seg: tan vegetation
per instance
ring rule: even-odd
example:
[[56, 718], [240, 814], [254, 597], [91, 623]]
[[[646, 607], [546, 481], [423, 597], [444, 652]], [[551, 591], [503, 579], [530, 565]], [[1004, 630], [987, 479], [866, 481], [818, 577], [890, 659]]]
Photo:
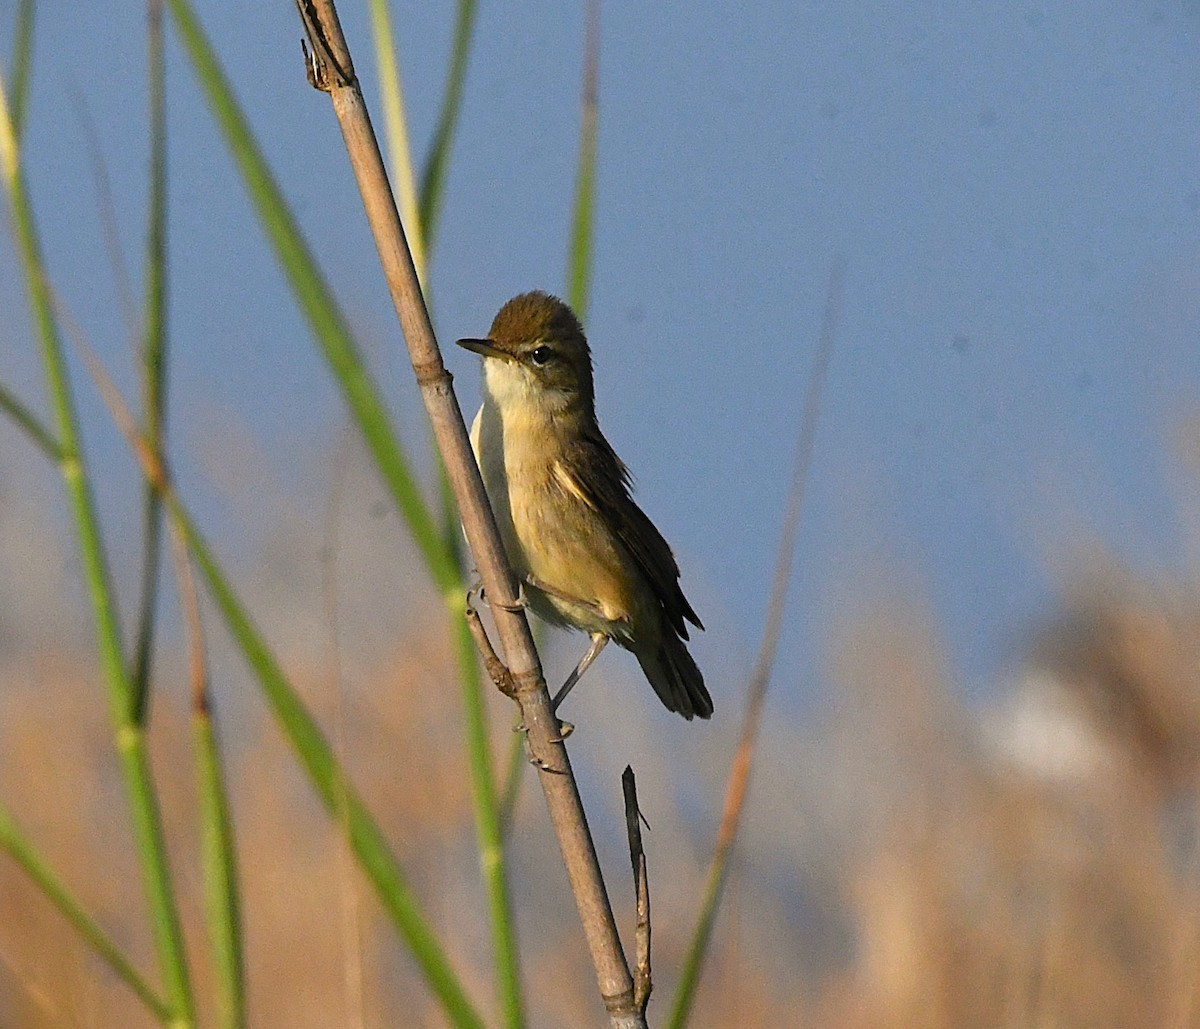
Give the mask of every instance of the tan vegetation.
[[[935, 633], [911, 610], [848, 628], [835, 667], [841, 698], [817, 725], [769, 717], [749, 815], [696, 1011], [697, 1026], [1184, 1026], [1200, 1023], [1195, 994], [1200, 952], [1196, 875], [1194, 768], [1198, 735], [1196, 600], [1187, 589], [1109, 572], [1085, 577], [1030, 649], [1016, 688], [985, 705], [965, 705], [940, 668]], [[339, 607], [340, 642], [335, 651], [322, 616], [319, 546], [299, 528], [268, 543], [253, 575], [259, 610], [286, 612], [269, 629], [381, 822], [472, 994], [488, 1007], [488, 946], [445, 627], [415, 615], [425, 584], [404, 551], [372, 561], [387, 533], [368, 494], [343, 507], [337, 574], [358, 587]], [[227, 656], [213, 670], [241, 855], [251, 1024], [260, 1026], [442, 1025], [441, 1017], [244, 675]], [[30, 837], [144, 969], [154, 962], [101, 693], [83, 634], [64, 624], [57, 650], [45, 604], [37, 622], [17, 617], [0, 657], [0, 784]], [[653, 831], [646, 836], [654, 894], [656, 1003], [664, 1005], [691, 929], [718, 802], [697, 809], [692, 790], [718, 792], [735, 725], [680, 753], [663, 754], [636, 671], [603, 662], [572, 711], [582, 728], [573, 750], [597, 809], [592, 819], [625, 932], [632, 903], [620, 841], [619, 790], [608, 763], [633, 761]], [[154, 1021], [8, 860], [0, 864], [0, 1024], [19, 1026], [150, 1026]], [[512, 872], [535, 1025], [591, 1025], [599, 1014], [589, 964], [543, 811], [528, 788], [517, 807]], [[184, 673], [164, 666], [151, 737], [200, 999], [208, 996]], [[497, 754], [507, 751], [509, 707], [498, 699], [493, 706]], [[0, 562], [5, 595], [13, 595], [20, 562]], [[383, 616], [378, 598], [405, 598]], [[53, 551], [26, 527], [30, 546]]]

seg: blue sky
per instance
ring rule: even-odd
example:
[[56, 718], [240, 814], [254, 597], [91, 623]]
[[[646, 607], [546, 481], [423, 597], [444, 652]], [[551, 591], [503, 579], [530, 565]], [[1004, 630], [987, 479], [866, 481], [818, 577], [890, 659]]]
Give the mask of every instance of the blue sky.
[[[1092, 542], [1141, 567], [1187, 573], [1195, 513], [1175, 445], [1200, 385], [1200, 13], [1192, 3], [1085, 4], [796, 3], [648, 5], [610, 1], [603, 6], [596, 256], [589, 322], [603, 427], [636, 476], [640, 500], [678, 550], [688, 590], [711, 631], [697, 653], [756, 646], [803, 397], [834, 255], [845, 263], [845, 285], [781, 655], [783, 705], [820, 692], [832, 632], [882, 585], [896, 584], [930, 607], [962, 680], [994, 681]], [[246, 439], [283, 456], [281, 486], [301, 506], [322, 504], [343, 410], [268, 251], [183, 57], [171, 41], [169, 64], [174, 432], [182, 484], [231, 553], [266, 530], [231, 507], [212, 475], [212, 451]], [[432, 275], [436, 322], [444, 342], [482, 332], [503, 300], [527, 288], [561, 289], [578, 126], [583, 11], [553, 3], [483, 4]], [[66, 302], [123, 385], [133, 385], [129, 342], [104, 244], [81, 110], [94, 122], [113, 187], [121, 243], [137, 272], [145, 181], [142, 6], [40, 3], [27, 161], [51, 272]], [[329, 104], [305, 84], [292, 5], [212, 0], [200, 14], [414, 450], [425, 442], [421, 414]], [[436, 112], [452, 23], [451, 4], [393, 5], [414, 138], [424, 147]], [[15, 263], [8, 248], [0, 257], [0, 376], [37, 404], [43, 401]], [[134, 482], [119, 441], [82, 380], [89, 449], [101, 467]], [[344, 2], [340, 10], [371, 104], [376, 90], [363, 4]], [[448, 352], [466, 410], [477, 403], [476, 359]], [[136, 510], [133, 490], [110, 488], [101, 500], [114, 528]], [[20, 446], [12, 429], [0, 426], [0, 456]], [[15, 3], [0, 0], [0, 25], [11, 26]]]

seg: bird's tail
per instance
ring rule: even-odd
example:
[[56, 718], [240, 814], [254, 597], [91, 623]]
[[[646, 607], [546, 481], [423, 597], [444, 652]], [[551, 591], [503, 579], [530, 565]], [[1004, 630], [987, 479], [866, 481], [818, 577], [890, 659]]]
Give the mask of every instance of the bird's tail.
[[660, 699], [669, 710], [680, 713], [689, 722], [693, 717], [710, 718], [714, 710], [711, 698], [705, 686], [702, 674], [687, 650], [684, 642], [668, 629], [663, 634], [661, 642], [655, 649], [637, 649], [634, 653], [644, 673]]

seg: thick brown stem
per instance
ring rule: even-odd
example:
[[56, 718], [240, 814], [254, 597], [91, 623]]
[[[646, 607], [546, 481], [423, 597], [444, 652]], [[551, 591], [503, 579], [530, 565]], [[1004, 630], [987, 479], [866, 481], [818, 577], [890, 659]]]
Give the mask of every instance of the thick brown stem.
[[487, 595], [500, 601], [492, 605], [499, 641], [528, 733], [532, 755], [540, 768], [540, 780], [588, 942], [601, 993], [614, 1026], [645, 1027], [645, 1019], [635, 1008], [632, 978], [621, 945], [573, 773], [559, 731], [525, 614], [517, 608], [513, 579], [470, 447], [466, 428], [448, 371], [444, 367], [384, 166], [332, 0], [296, 0], [311, 44], [309, 76], [314, 85], [330, 94], [435, 437], [458, 505], [465, 533]]

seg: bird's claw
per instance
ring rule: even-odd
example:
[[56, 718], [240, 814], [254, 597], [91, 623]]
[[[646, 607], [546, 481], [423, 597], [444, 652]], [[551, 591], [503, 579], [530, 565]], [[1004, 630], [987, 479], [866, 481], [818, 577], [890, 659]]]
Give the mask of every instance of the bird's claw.
[[[528, 762], [540, 770], [563, 775], [562, 770], [539, 758], [534, 754], [529, 737], [529, 729], [522, 720], [513, 726], [513, 731], [525, 733], [524, 745]], [[562, 743], [574, 732], [575, 726], [569, 722], [558, 720], [558, 734], [548, 742], [555, 743]]]
[[537, 757], [534, 753], [527, 736], [525, 742], [526, 757], [530, 764], [541, 771], [552, 772], [558, 771], [547, 762]]
[[[570, 737], [575, 730], [575, 725], [568, 721], [562, 720], [558, 720], [558, 735], [549, 741], [555, 743], [565, 742], [566, 739]], [[524, 732], [528, 734], [528, 728], [522, 720], [513, 726], [513, 732]]]
[[466, 594], [466, 604], [469, 611], [475, 610], [477, 600], [482, 600], [492, 607], [497, 607], [510, 612], [516, 612], [527, 608], [527, 600], [524, 590], [524, 584], [518, 580], [517, 598], [511, 602], [497, 601], [488, 596], [481, 579], [477, 577], [472, 582]]
[[476, 611], [476, 601], [483, 599], [484, 591], [482, 581], [477, 575], [472, 581], [467, 590], [465, 600], [466, 608], [468, 613], [472, 613]]
[[507, 611], [515, 613], [523, 610], [528, 606], [524, 583], [523, 581], [517, 580], [517, 595], [515, 600], [511, 602], [497, 601], [488, 598], [489, 604]]

